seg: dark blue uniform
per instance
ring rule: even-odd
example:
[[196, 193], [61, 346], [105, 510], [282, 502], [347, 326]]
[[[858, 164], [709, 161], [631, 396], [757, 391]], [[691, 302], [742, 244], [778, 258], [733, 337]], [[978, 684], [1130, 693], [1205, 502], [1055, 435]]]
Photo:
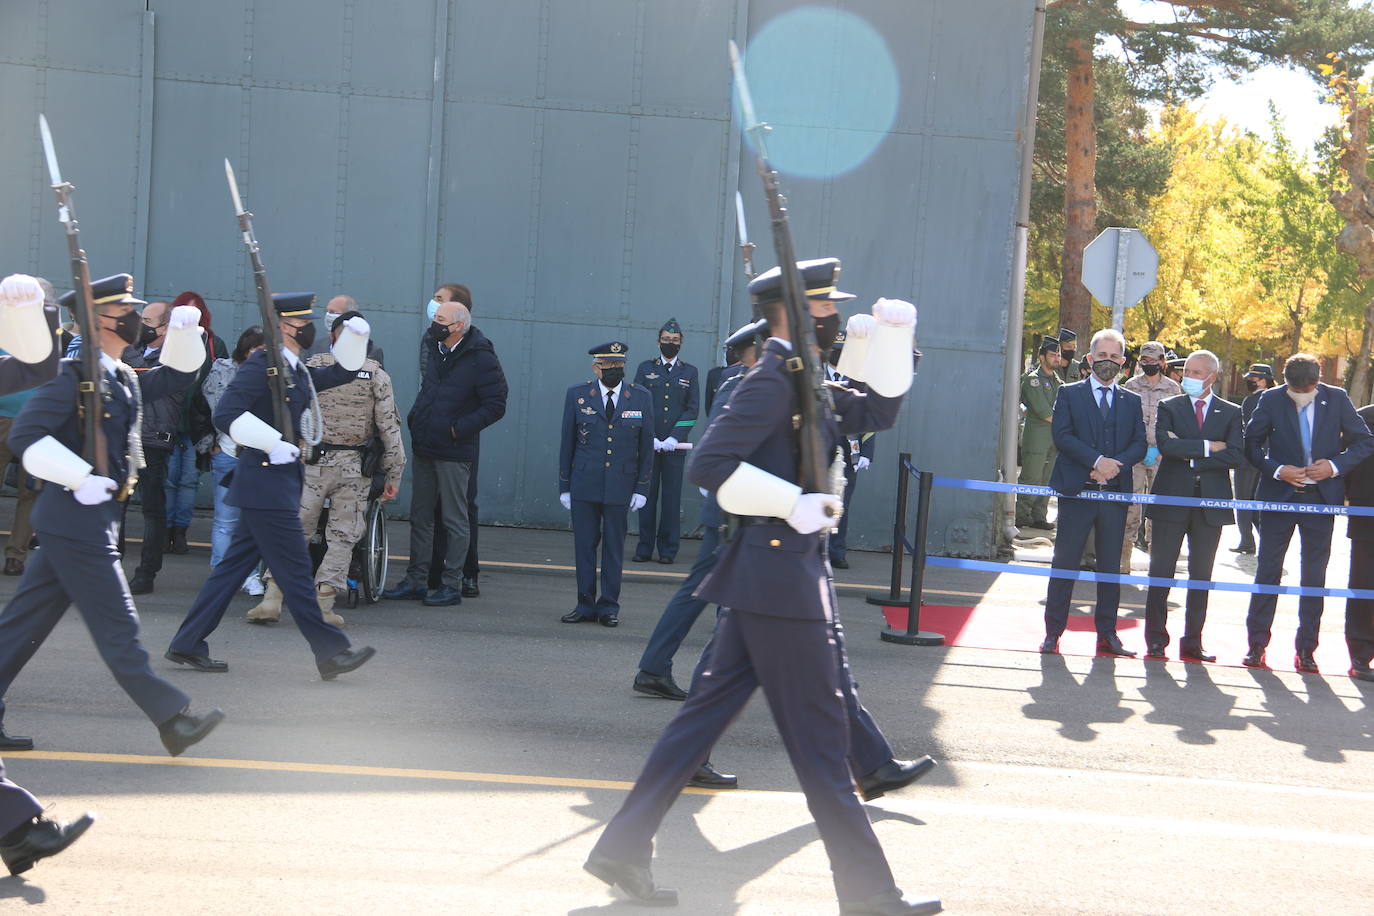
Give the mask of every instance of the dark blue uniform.
[[[138, 639], [139, 619], [120, 562], [117, 541], [121, 504], [114, 499], [94, 506], [80, 504], [69, 489], [50, 483], [39, 492], [32, 514], [33, 526], [41, 540], [0, 620], [0, 697], [72, 603], [76, 605], [115, 679], [155, 725], [167, 722], [188, 706], [190, 697], [151, 671], [148, 654]], [[49, 435], [75, 453], [82, 453], [83, 437], [77, 406], [80, 365], [76, 360], [63, 360], [58, 376], [35, 391], [14, 422], [8, 444], [17, 455]], [[128, 477], [130, 457], [127, 450], [140, 387], [144, 400], [151, 401], [185, 389], [195, 376], [162, 365], [137, 377], [124, 367], [117, 378], [105, 373], [108, 395], [102, 424], [107, 446], [108, 476], [121, 485]]]
[[[634, 559], [642, 562], [651, 558], [656, 547], [661, 561], [671, 562], [679, 551], [682, 485], [686, 458], [685, 449], [665, 452], [652, 452], [652, 477], [647, 503], [639, 514], [639, 537]], [[635, 374], [635, 384], [647, 389], [652, 399], [652, 437], [663, 441], [671, 437], [686, 443], [696, 421], [699, 402], [697, 369], [678, 358], [670, 367], [661, 357], [641, 362]]]
[[[299, 511], [303, 482], [303, 466], [299, 461], [273, 466], [265, 453], [253, 448], [239, 447], [237, 466], [226, 479], [228, 504], [242, 510], [235, 534], [221, 562], [214, 567], [170, 645], [170, 651], [195, 656], [209, 656], [207, 641], [243, 581], [263, 558], [302, 634], [307, 639], [318, 663], [349, 648], [350, 642], [340, 629], [324, 622], [317, 601], [306, 537], [300, 525]], [[269, 424], [273, 421], [273, 395], [268, 385], [266, 353], [259, 351], [251, 355], [240, 367], [214, 410], [213, 425], [227, 435], [231, 424], [247, 410]], [[357, 376], [337, 364], [311, 368], [300, 362], [293, 368], [286, 362], [294, 384], [287, 398], [293, 429], [299, 430], [301, 419], [309, 403], [310, 381], [318, 391], [351, 382]]]
[[[820, 534], [802, 535], [780, 520], [748, 525], [718, 552], [717, 564], [698, 591], [699, 597], [724, 606], [706, 668], [686, 702], [657, 742], [633, 790], [596, 845], [595, 853], [648, 868], [654, 832], [679, 792], [757, 687], [762, 687], [827, 849], [839, 900], [857, 902], [895, 889], [891, 871], [858, 799], [846, 757], [849, 741], [833, 627], [835, 602]], [[769, 340], [758, 364], [740, 383], [697, 447], [690, 482], [714, 492], [744, 461], [786, 480], [798, 479], [793, 416], [797, 409], [795, 390], [783, 366], [789, 351], [784, 342]], [[852, 436], [892, 426], [902, 401], [843, 391], [835, 394], [839, 433]]]
[[[578, 600], [574, 615], [585, 620], [617, 617], [630, 496], [648, 494], [652, 463], [654, 430], [649, 418], [652, 408], [649, 391], [622, 380], [612, 417], [608, 417], [599, 381], [574, 385], [566, 392], [561, 434], [559, 492], [571, 495], [571, 519], [574, 533]], [[601, 586], [598, 598], [596, 575], [597, 545], [601, 545]]]
[[[843, 467], [845, 483], [843, 498], [844, 511], [836, 531], [829, 536], [829, 556], [832, 562], [847, 563], [847, 531], [849, 519], [849, 512], [859, 473], [856, 467], [857, 458], [864, 457], [871, 463], [875, 453], [876, 435], [869, 433], [856, 437], [846, 437], [843, 444], [845, 450]], [[864, 383], [852, 381], [831, 368], [827, 373], [830, 380], [860, 392], [864, 392], [868, 389]]]

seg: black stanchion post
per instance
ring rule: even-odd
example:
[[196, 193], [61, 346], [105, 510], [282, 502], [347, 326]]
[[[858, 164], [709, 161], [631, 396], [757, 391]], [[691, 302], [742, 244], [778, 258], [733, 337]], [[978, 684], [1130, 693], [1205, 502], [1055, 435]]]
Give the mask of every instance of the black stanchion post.
[[920, 631], [920, 608], [923, 603], [923, 581], [926, 564], [926, 547], [933, 478], [931, 473], [916, 471], [919, 476], [918, 491], [919, 502], [914, 537], [912, 541], [912, 562], [909, 597], [907, 626], [905, 632], [894, 628], [885, 628], [881, 634], [881, 640], [907, 645], [938, 646], [945, 644], [943, 634]]
[[906, 515], [907, 511], [910, 453], [901, 453], [899, 456], [893, 540], [890, 587], [889, 593], [866, 596], [867, 603], [882, 606], [891, 606], [901, 603], [901, 584], [903, 565]]

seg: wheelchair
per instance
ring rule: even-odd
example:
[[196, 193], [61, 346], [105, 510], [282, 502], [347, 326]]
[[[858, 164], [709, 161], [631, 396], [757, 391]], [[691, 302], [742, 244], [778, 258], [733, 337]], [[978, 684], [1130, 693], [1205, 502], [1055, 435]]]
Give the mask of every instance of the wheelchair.
[[[347, 579], [347, 594], [335, 599], [348, 608], [356, 608], [361, 597], [366, 604], [378, 603], [387, 580], [389, 557], [389, 543], [383, 504], [380, 498], [386, 475], [381, 473], [373, 476], [364, 515], [363, 535], [353, 547]], [[327, 548], [326, 532], [330, 507], [327, 499], [318, 524], [309, 542], [313, 571], [318, 569]]]

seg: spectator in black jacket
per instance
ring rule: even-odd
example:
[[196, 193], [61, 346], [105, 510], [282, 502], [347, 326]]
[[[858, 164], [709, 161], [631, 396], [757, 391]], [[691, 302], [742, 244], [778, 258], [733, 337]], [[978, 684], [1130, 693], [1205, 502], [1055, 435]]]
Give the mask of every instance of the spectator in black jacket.
[[[411, 541], [410, 562], [404, 579], [382, 595], [390, 599], [422, 599], [426, 606], [460, 605], [464, 561], [468, 550], [471, 521], [468, 510], [468, 484], [481, 430], [501, 419], [505, 412], [508, 386], [493, 346], [479, 330], [471, 327], [470, 311], [460, 302], [442, 302], [428, 330], [432, 350], [425, 361], [421, 389], [407, 418], [414, 456], [411, 502]], [[427, 587], [434, 534], [436, 505], [448, 539], [442, 584], [432, 590]]]
[[[155, 576], [161, 571], [167, 539], [165, 486], [170, 457], [175, 449], [188, 393], [183, 391], [143, 404], [142, 444], [146, 466], [139, 474], [137, 490], [144, 518], [144, 530], [140, 561], [129, 581], [130, 594], [139, 595], [153, 592]], [[167, 302], [154, 301], [145, 306], [141, 314], [142, 328], [139, 342], [125, 350], [124, 361], [138, 373], [158, 367], [171, 311]]]

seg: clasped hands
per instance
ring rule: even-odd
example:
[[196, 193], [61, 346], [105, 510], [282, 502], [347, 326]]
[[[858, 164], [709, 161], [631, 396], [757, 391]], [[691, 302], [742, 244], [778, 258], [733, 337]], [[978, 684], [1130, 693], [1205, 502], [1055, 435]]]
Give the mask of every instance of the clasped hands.
[[1301, 467], [1290, 465], [1282, 465], [1278, 472], [1280, 479], [1294, 487], [1300, 487], [1312, 482], [1317, 482], [1331, 478], [1335, 473], [1335, 469], [1329, 460], [1321, 459], [1306, 467]]
[[1122, 465], [1120, 461], [1104, 456], [1098, 460], [1090, 474], [1090, 479], [1097, 483], [1105, 483], [1117, 477], [1120, 472]]

